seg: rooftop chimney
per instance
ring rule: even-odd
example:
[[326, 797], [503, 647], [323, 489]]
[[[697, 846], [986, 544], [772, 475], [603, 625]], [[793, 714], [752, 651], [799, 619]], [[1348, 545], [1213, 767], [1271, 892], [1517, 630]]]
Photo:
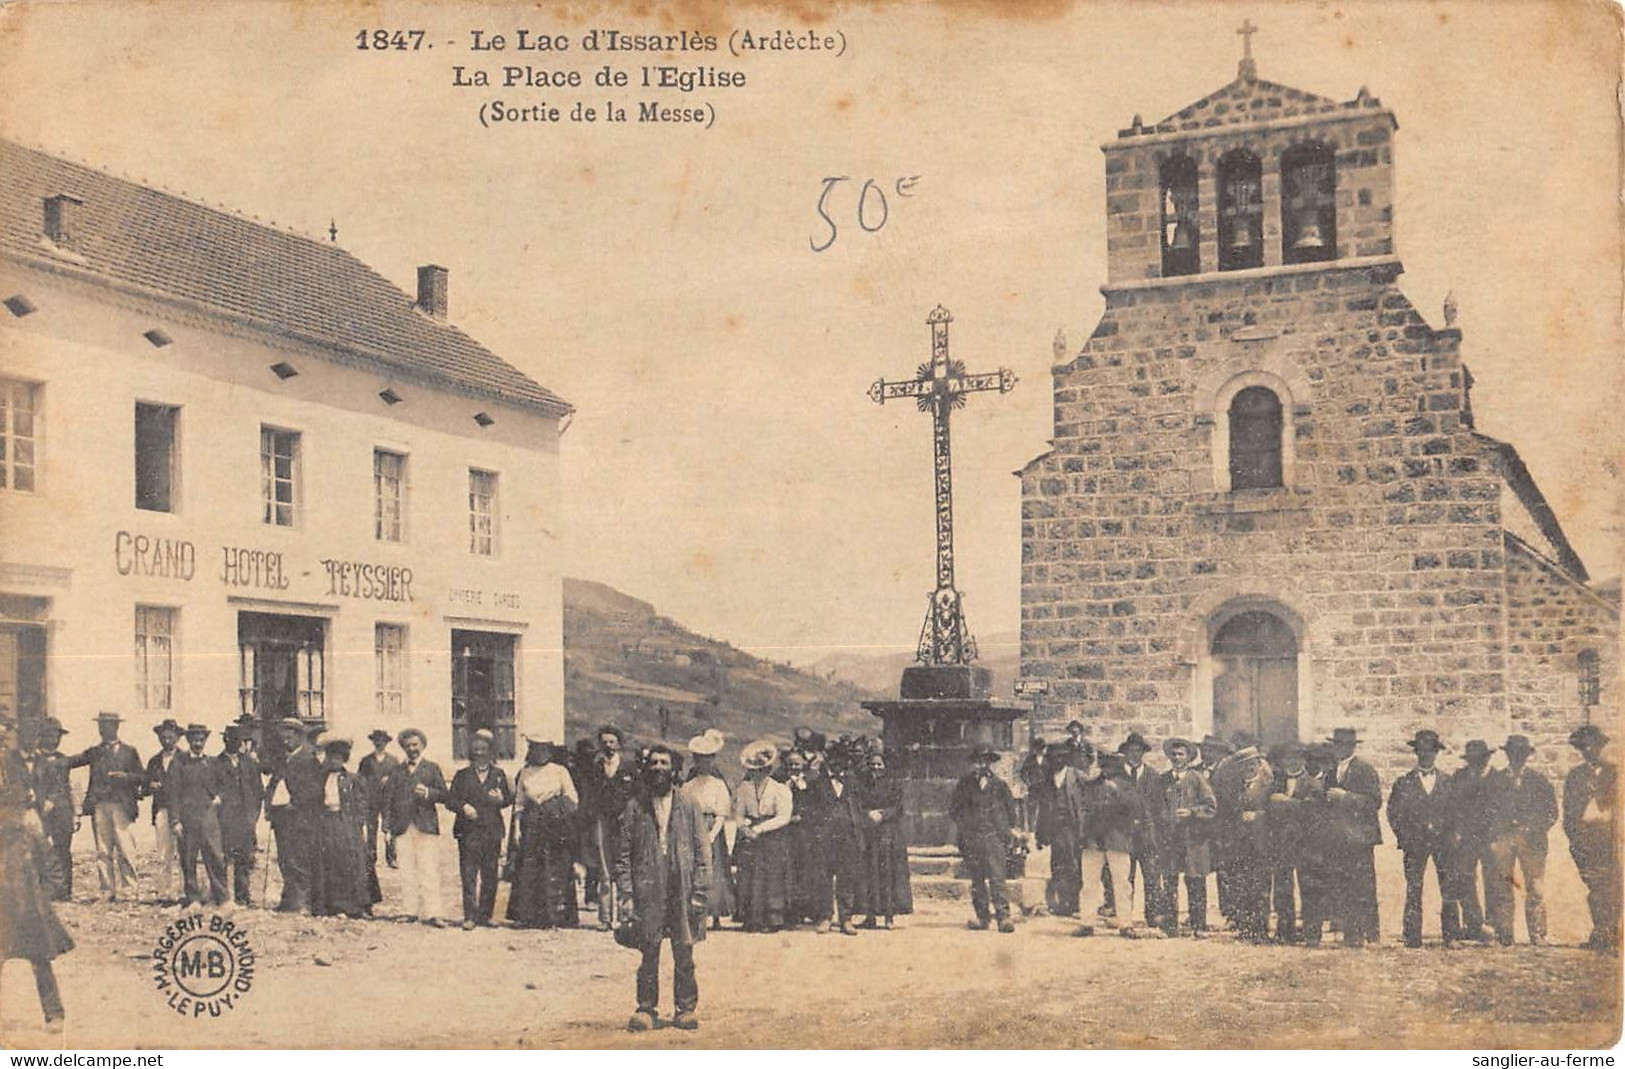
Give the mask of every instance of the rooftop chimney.
[[57, 194], [44, 199], [44, 236], [60, 248], [73, 248], [77, 234], [83, 200], [66, 194]]
[[418, 267], [417, 304], [419, 309], [439, 320], [446, 320], [448, 308], [448, 272], [446, 268], [431, 264]]

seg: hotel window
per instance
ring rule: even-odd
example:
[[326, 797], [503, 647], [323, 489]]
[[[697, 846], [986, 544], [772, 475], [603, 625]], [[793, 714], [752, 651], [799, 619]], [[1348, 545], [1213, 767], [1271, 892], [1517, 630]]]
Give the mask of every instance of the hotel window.
[[295, 527], [299, 487], [300, 433], [261, 426], [261, 456], [263, 509], [262, 520], [264, 524], [282, 527]]
[[135, 654], [137, 708], [148, 711], [171, 711], [174, 707], [174, 641], [176, 610], [172, 608], [137, 605], [135, 611], [134, 650]]
[[378, 718], [384, 722], [397, 721], [405, 715], [405, 670], [406, 628], [398, 624], [378, 623], [375, 627], [376, 711]]
[[475, 469], [469, 469], [469, 500], [470, 550], [472, 554], [482, 556], [495, 556], [497, 551], [497, 507], [498, 477], [497, 473]]
[[178, 407], [137, 402], [135, 406], [135, 504], [138, 509], [162, 512], [175, 512], [175, 494], [177, 478], [177, 431], [179, 412]]
[[0, 378], [0, 488], [31, 492], [37, 487], [37, 449], [40, 427], [40, 388], [38, 384]]
[[373, 476], [375, 495], [375, 537], [377, 541], [397, 543], [404, 541], [406, 481], [405, 477], [406, 459], [404, 455], [383, 450], [373, 450]]

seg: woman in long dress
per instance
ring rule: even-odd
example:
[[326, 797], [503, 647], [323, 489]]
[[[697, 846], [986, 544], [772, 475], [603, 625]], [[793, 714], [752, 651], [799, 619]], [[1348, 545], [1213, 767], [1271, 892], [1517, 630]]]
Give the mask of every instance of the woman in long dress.
[[791, 876], [790, 841], [787, 829], [794, 812], [790, 789], [770, 776], [778, 751], [772, 741], [760, 740], [744, 747], [740, 759], [748, 774], [734, 797], [734, 817], [738, 830], [734, 856], [738, 868], [735, 916], [747, 932], [776, 932], [784, 927], [788, 908]]
[[0, 961], [22, 957], [31, 963], [47, 1032], [60, 1033], [63, 1029], [64, 1011], [52, 964], [53, 959], [73, 948], [73, 941], [57, 918], [40, 875], [40, 863], [47, 848], [34, 806], [25, 763], [16, 748], [15, 724], [0, 720]]
[[545, 740], [527, 740], [526, 764], [516, 776], [513, 823], [516, 837], [510, 848], [514, 853], [512, 886], [506, 916], [516, 927], [529, 928], [577, 927], [580, 909], [576, 895], [575, 870], [578, 842], [578, 793], [569, 770], [559, 761], [553, 745]]
[[867, 758], [868, 779], [863, 802], [869, 823], [864, 842], [864, 849], [867, 879], [862, 882], [865, 898], [858, 906], [867, 915], [861, 927], [874, 929], [878, 918], [883, 918], [885, 928], [892, 929], [895, 916], [911, 914], [913, 910], [907, 847], [902, 822], [904, 807], [902, 782], [888, 774], [883, 753], [873, 752]]
[[692, 766], [688, 781], [682, 789], [684, 794], [696, 803], [703, 817], [712, 852], [711, 883], [707, 903], [713, 929], [721, 928], [721, 918], [734, 915], [735, 899], [730, 872], [730, 857], [725, 832], [725, 824], [732, 812], [732, 799], [727, 785], [716, 765], [715, 758], [725, 740], [719, 731], [712, 729], [690, 740], [689, 749], [692, 759]]
[[317, 819], [317, 839], [312, 878], [311, 910], [314, 915], [342, 915], [354, 918], [369, 917], [375, 900], [369, 878], [365, 831], [370, 802], [369, 791], [362, 781], [344, 768], [353, 748], [349, 739], [323, 739], [323, 804]]

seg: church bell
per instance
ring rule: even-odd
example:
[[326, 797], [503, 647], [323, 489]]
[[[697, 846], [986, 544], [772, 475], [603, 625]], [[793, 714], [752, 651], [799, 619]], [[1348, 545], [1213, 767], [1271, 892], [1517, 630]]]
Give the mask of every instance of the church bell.
[[1304, 224], [1300, 230], [1297, 238], [1292, 245], [1294, 249], [1323, 249], [1326, 243], [1318, 221], [1312, 219]]
[[1232, 250], [1244, 250], [1251, 249], [1255, 243], [1251, 220], [1239, 220], [1232, 232], [1228, 248]]

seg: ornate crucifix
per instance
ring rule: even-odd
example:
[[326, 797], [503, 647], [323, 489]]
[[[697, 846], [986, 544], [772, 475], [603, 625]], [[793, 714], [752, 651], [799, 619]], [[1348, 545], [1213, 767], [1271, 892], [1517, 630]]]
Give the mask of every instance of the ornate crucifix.
[[1005, 367], [994, 373], [967, 374], [963, 363], [948, 356], [948, 326], [953, 316], [939, 304], [926, 319], [932, 333], [931, 361], [920, 365], [915, 379], [892, 382], [877, 380], [867, 392], [870, 399], [881, 405], [888, 399], [915, 397], [919, 410], [932, 412], [933, 424], [937, 551], [936, 585], [917, 649], [917, 660], [928, 665], [965, 665], [976, 659], [976, 648], [963, 619], [961, 596], [955, 587], [953, 549], [953, 514], [950, 439], [950, 412], [965, 405], [967, 393], [988, 391], [1009, 392], [1017, 382], [1015, 374]]

